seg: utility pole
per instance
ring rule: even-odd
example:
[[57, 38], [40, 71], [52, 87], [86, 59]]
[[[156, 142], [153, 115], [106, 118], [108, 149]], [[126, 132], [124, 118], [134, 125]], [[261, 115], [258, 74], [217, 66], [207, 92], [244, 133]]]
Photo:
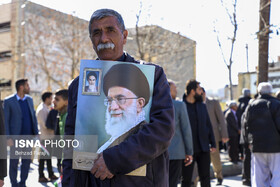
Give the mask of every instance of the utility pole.
[[258, 31], [259, 47], [258, 66], [258, 78], [257, 83], [266, 82], [268, 81], [268, 59], [269, 45], [269, 41], [270, 25], [270, 12], [271, 0], [260, 0], [260, 6], [259, 15], [260, 13], [259, 22], [259, 33]]

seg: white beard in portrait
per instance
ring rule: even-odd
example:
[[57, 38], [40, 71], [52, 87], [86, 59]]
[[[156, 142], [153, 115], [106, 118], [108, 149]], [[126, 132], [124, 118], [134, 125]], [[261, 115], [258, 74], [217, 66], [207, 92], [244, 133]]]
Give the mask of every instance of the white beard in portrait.
[[[133, 100], [133, 103], [125, 110], [121, 110], [113, 111], [109, 112], [107, 106], [106, 115], [106, 120], [105, 129], [107, 133], [108, 134], [115, 138], [116, 138], [128, 131], [132, 128], [136, 126], [138, 124], [135, 124], [137, 120], [137, 105], [136, 100]], [[122, 116], [120, 117], [114, 117], [110, 116], [113, 114], [122, 114]]]

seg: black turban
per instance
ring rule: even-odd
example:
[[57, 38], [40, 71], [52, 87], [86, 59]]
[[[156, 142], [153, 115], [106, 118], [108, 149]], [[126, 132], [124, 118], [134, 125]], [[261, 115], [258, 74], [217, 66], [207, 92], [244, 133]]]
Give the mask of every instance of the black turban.
[[148, 81], [146, 77], [142, 71], [136, 66], [132, 64], [118, 64], [111, 67], [104, 77], [103, 82], [103, 90], [105, 95], [107, 96], [108, 94], [108, 90], [112, 87], [117, 86], [126, 88], [131, 91], [138, 97], [143, 97], [145, 100], [145, 105], [149, 102], [150, 94], [150, 90]]

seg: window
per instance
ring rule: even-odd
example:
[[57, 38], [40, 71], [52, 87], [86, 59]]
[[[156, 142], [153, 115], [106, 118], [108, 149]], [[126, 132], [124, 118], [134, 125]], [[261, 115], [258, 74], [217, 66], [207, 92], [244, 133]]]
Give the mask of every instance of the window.
[[11, 80], [3, 79], [5, 78], [0, 78], [0, 87], [10, 87], [11, 85]]
[[4, 23], [0, 23], [0, 33], [3, 32], [5, 32], [10, 31], [11, 25], [10, 27], [10, 22], [6, 22]]
[[12, 54], [11, 55], [11, 51], [3, 51], [5, 52], [0, 52], [0, 61], [6, 60], [10, 58], [11, 58]]

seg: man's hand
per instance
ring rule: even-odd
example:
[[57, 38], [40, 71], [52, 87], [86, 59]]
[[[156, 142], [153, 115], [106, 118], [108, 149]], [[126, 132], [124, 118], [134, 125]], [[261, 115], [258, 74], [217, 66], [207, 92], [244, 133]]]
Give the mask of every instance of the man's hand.
[[210, 148], [210, 152], [213, 153], [216, 151], [216, 148]]
[[0, 187], [4, 186], [4, 180], [0, 180]]
[[8, 139], [7, 142], [7, 146], [11, 146], [10, 147], [14, 145], [14, 143], [12, 139]]
[[91, 173], [97, 178], [101, 178], [99, 179], [103, 180], [107, 178], [111, 179], [114, 176], [108, 169], [103, 158], [103, 153], [99, 154], [97, 158], [94, 160], [94, 164], [92, 170], [91, 168]]
[[185, 166], [187, 166], [191, 164], [193, 160], [193, 159], [192, 155], [185, 155], [185, 161], [184, 159]]
[[222, 138], [222, 142], [225, 143], [227, 143], [229, 140], [229, 138]]

